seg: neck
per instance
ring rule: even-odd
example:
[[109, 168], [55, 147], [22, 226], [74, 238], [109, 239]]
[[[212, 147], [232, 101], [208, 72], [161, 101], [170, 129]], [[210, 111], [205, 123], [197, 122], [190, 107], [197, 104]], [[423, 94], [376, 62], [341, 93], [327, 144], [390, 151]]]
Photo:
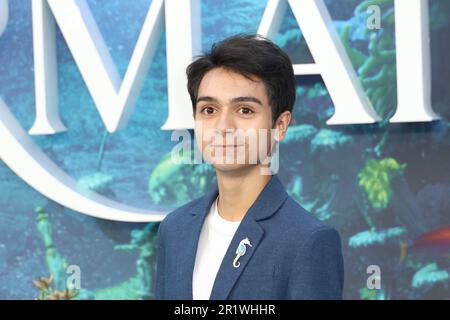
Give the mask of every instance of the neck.
[[251, 166], [253, 167], [243, 169], [242, 171], [235, 171], [229, 172], [216, 170], [217, 179], [218, 185], [219, 197], [217, 205], [220, 216], [225, 219], [231, 221], [241, 221], [247, 212], [271, 178], [271, 175], [262, 175], [260, 171], [260, 166]]

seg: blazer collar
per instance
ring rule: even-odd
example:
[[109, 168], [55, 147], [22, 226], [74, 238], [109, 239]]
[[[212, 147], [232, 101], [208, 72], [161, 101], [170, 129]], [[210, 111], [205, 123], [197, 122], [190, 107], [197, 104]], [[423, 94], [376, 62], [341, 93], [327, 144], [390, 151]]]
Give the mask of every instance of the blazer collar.
[[[234, 285], [258, 246], [264, 234], [263, 228], [259, 225], [258, 221], [271, 217], [284, 202], [287, 199], [288, 195], [283, 185], [279, 179], [278, 175], [273, 175], [262, 191], [247, 212], [234, 235], [217, 274], [210, 298], [212, 300], [226, 300]], [[205, 219], [213, 202], [219, 193], [217, 185], [213, 190], [200, 199], [196, 205], [191, 208], [190, 213], [190, 219], [181, 232], [181, 243], [185, 244], [184, 250], [180, 250], [177, 262], [177, 279], [179, 299], [193, 299], [192, 292], [192, 281], [196, 255], [200, 233]], [[247, 253], [239, 259], [241, 265], [237, 268], [233, 268], [233, 261], [236, 256], [236, 250], [241, 240], [247, 238], [251, 241], [252, 247], [247, 247]]]

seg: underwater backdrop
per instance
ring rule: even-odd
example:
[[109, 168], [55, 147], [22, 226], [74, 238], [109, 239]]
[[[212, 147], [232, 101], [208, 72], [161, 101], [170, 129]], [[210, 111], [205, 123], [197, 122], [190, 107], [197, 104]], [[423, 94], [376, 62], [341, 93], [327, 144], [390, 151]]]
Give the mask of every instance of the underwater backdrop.
[[[360, 80], [375, 109], [385, 120], [375, 125], [329, 126], [324, 122], [333, 114], [333, 104], [320, 76], [298, 77], [297, 97], [292, 124], [280, 149], [280, 176], [290, 195], [314, 215], [339, 230], [342, 238], [346, 270], [344, 299], [450, 299], [450, 65], [448, 55], [450, 47], [450, 0], [430, 0], [433, 107], [443, 120], [430, 123], [390, 124], [387, 120], [394, 114], [396, 105], [396, 87], [393, 0], [327, 0], [326, 3]], [[0, 161], [0, 299], [70, 298], [81, 299], [153, 299], [155, 262], [154, 247], [158, 223], [145, 224], [114, 222], [92, 218], [65, 208], [33, 190]], [[161, 40], [135, 109], [127, 127], [113, 134], [107, 133], [76, 65], [59, 30], [57, 30], [58, 48], [59, 101], [61, 117], [69, 131], [49, 136], [32, 136], [33, 141], [60, 167], [85, 186], [120, 202], [147, 209], [169, 212], [180, 205], [204, 194], [215, 183], [213, 170], [207, 165], [173, 165], [166, 156], [177, 142], [171, 141], [171, 132], [159, 130], [167, 118], [167, 97], [165, 36]], [[0, 39], [0, 95], [24, 128], [28, 130], [35, 120], [35, 109], [31, 6], [31, 0], [9, 0], [9, 24]], [[151, 0], [87, 0], [121, 75], [126, 69]], [[239, 32], [256, 32], [267, 0], [202, 0], [202, 44], [205, 51], [216, 41]], [[290, 55], [294, 63], [314, 62], [289, 8], [276, 42]], [[67, 266], [80, 266], [82, 290], [72, 297], [72, 291], [66, 291]], [[380, 5], [383, 13], [381, 30], [370, 30], [366, 28], [367, 8], [371, 3]], [[369, 265], [378, 265], [381, 271], [381, 289], [369, 289], [366, 284]]]

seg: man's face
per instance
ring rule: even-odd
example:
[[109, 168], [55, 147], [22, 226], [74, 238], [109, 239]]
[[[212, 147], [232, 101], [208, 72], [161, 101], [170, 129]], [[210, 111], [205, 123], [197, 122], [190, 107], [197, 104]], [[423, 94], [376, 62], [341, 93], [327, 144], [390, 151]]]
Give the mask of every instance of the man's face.
[[213, 165], [217, 170], [228, 171], [242, 169], [246, 167], [260, 164], [262, 160], [267, 161], [267, 157], [270, 153], [272, 142], [271, 136], [272, 122], [272, 113], [264, 83], [254, 76], [253, 81], [238, 73], [225, 68], [215, 68], [205, 74], [199, 86], [195, 117], [195, 136], [205, 160]]

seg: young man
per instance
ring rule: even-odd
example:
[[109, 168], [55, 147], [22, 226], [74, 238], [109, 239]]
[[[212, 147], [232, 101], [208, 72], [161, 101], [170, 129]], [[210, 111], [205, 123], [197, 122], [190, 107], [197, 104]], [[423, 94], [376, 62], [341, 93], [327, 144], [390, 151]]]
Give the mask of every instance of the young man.
[[[277, 174], [271, 174], [269, 160], [274, 153], [273, 145], [283, 140], [291, 118], [291, 113], [295, 100], [295, 79], [291, 60], [282, 50], [270, 41], [258, 35], [237, 35], [214, 45], [210, 52], [200, 57], [187, 68], [188, 89], [192, 102], [195, 121], [195, 137], [204, 158], [213, 165], [217, 176], [217, 187], [206, 195], [182, 206], [168, 215], [159, 226], [157, 252], [156, 299], [341, 299], [343, 284], [343, 262], [339, 233], [334, 229], [327, 226], [304, 209], [287, 194]], [[267, 142], [268, 148], [260, 147]]]

